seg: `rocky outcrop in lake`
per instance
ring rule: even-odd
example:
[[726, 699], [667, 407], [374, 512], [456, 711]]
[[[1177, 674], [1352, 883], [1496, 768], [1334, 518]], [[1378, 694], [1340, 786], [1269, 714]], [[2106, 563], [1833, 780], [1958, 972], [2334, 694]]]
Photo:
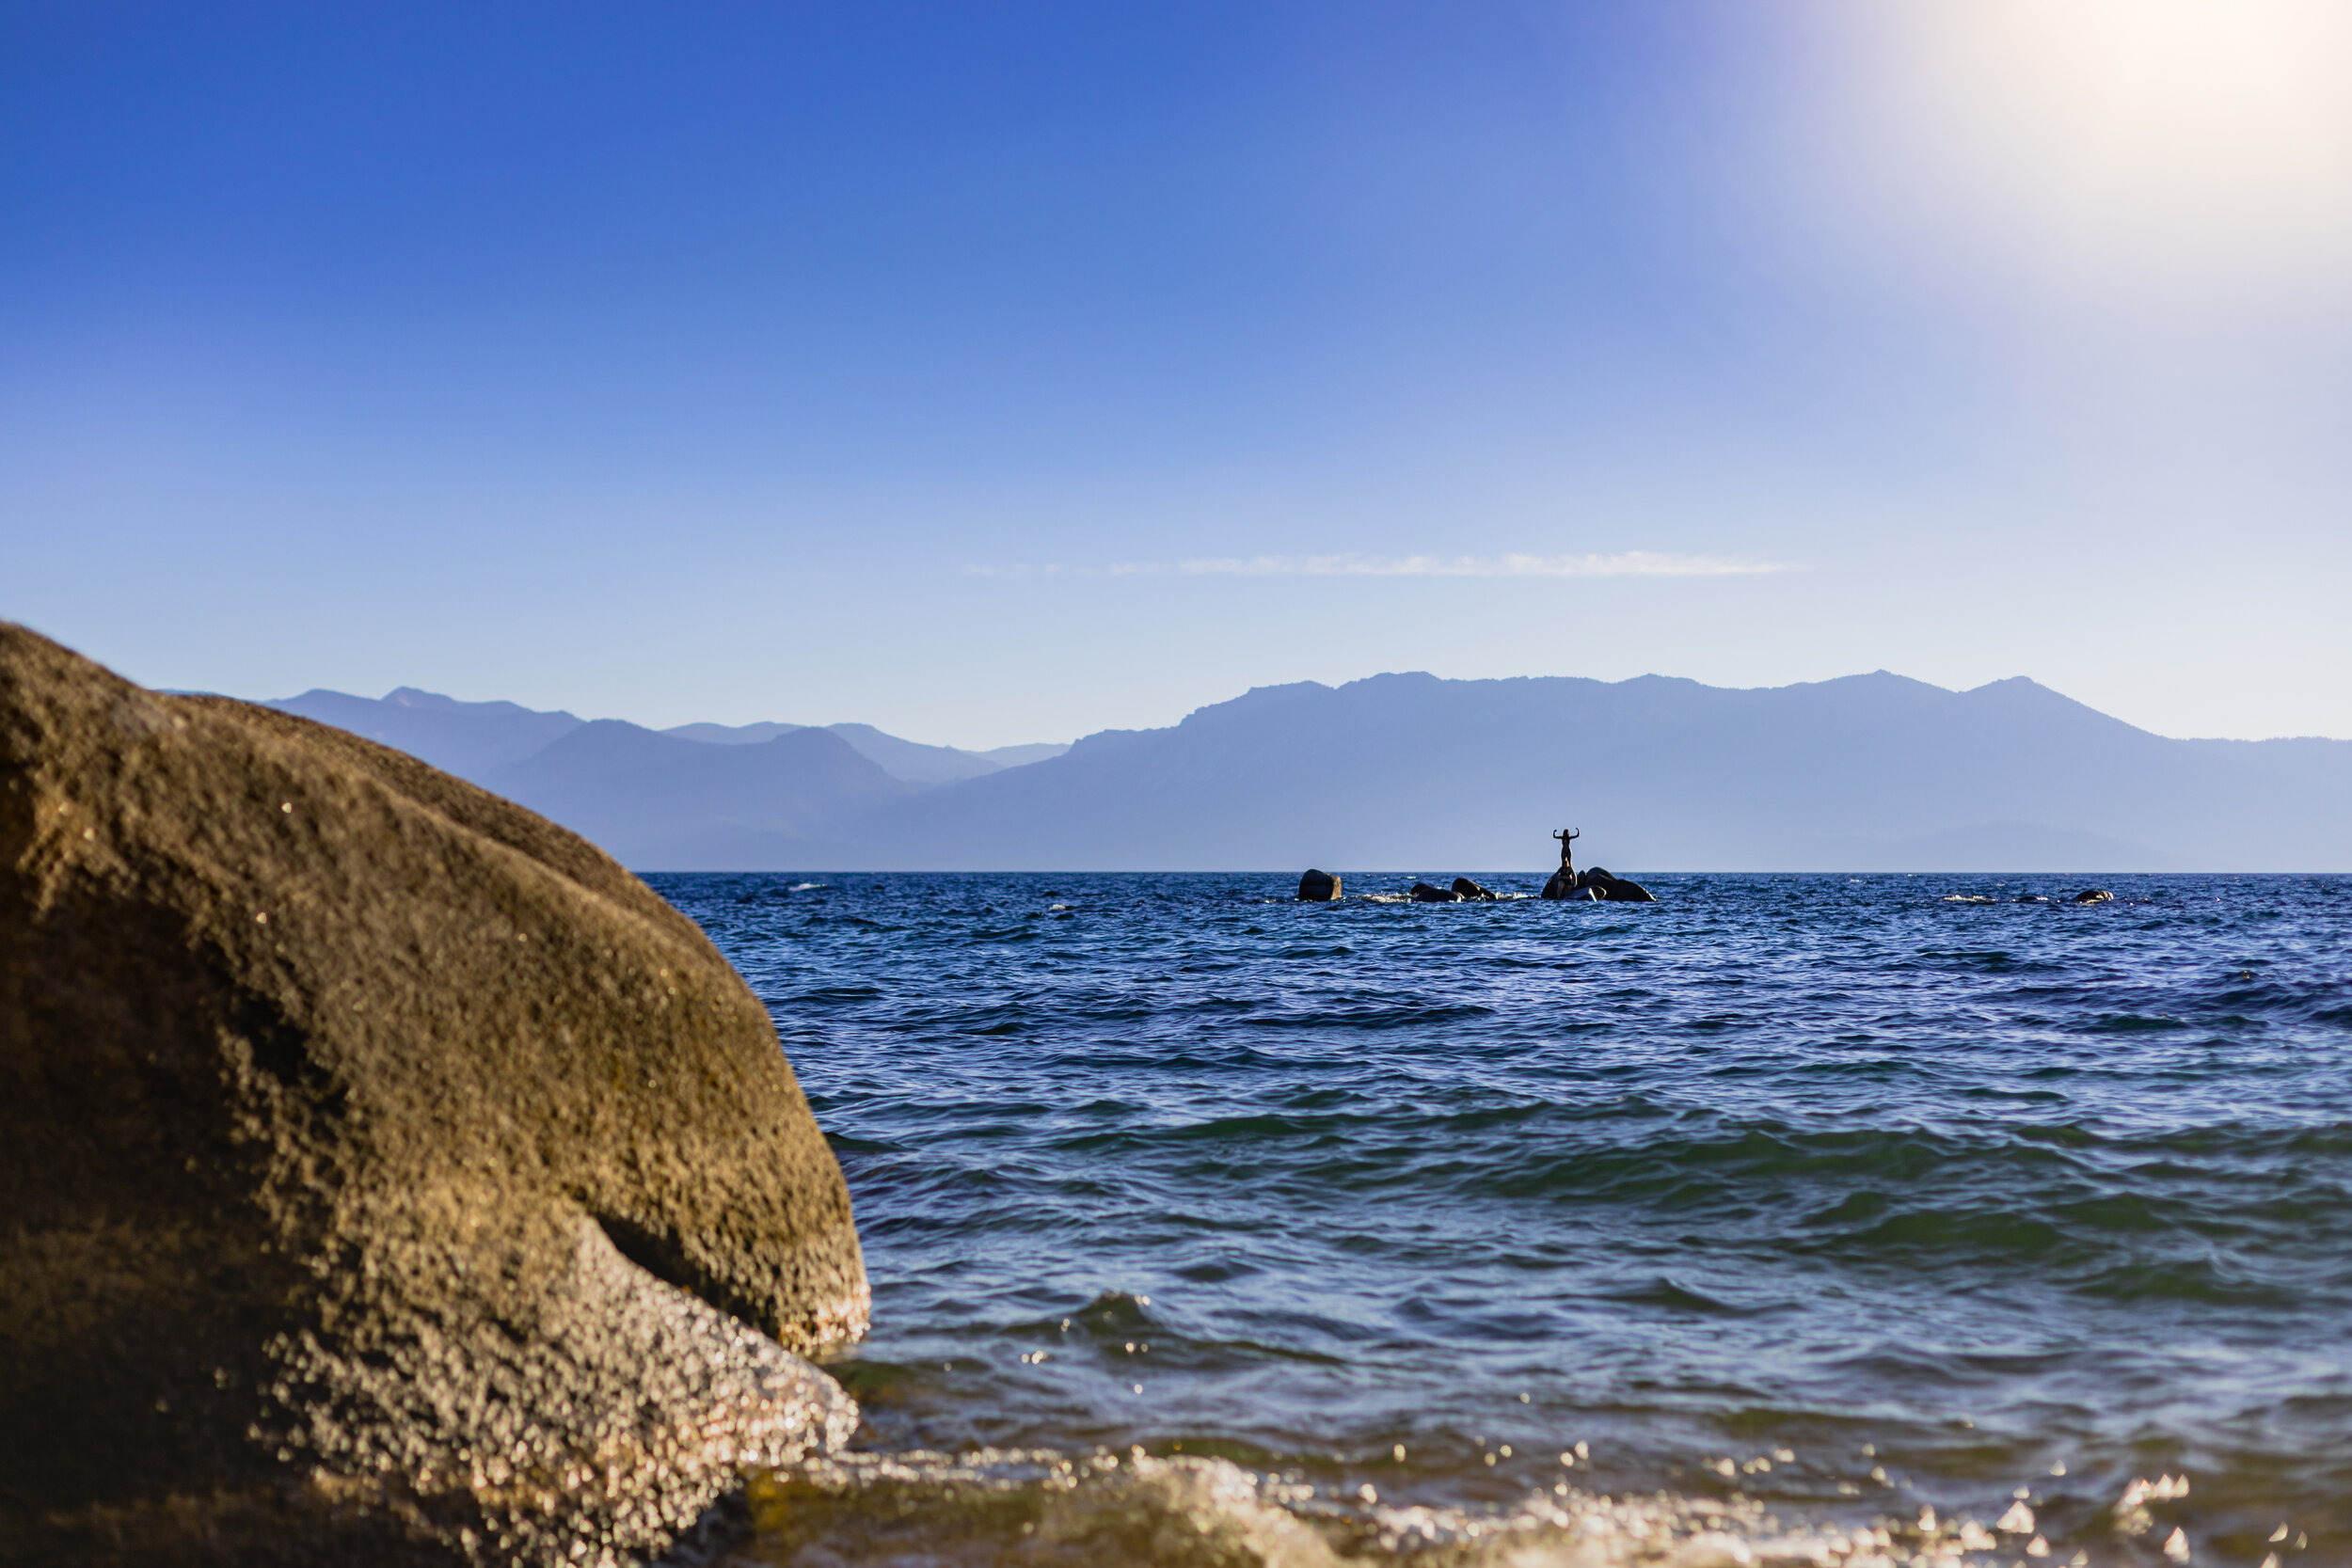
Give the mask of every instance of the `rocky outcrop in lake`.
[[1655, 896], [1643, 885], [1630, 879], [1616, 877], [1603, 868], [1594, 867], [1582, 874], [1580, 881], [1592, 896], [1600, 901], [1628, 902], [1657, 902]]
[[1635, 902], [1657, 902], [1655, 896], [1643, 885], [1630, 879], [1616, 877], [1604, 868], [1595, 867], [1580, 873], [1564, 864], [1547, 881], [1539, 896], [1549, 900]]
[[752, 1465], [777, 1464], [846, 1436], [856, 1411], [836, 1385], [788, 1353], [863, 1330], [868, 1295], [847, 1190], [759, 1003], [695, 927], [588, 843], [500, 799], [360, 737], [250, 705], [149, 693], [23, 628], [0, 625], [0, 1560], [83, 1563], [609, 1563], [658, 1553]]

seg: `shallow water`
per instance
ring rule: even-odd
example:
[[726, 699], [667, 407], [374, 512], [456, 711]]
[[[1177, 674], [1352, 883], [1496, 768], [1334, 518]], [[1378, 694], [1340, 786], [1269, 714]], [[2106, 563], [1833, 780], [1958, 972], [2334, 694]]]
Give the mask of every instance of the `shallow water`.
[[[1659, 905], [1294, 903], [1285, 876], [656, 876], [764, 996], [852, 1187], [876, 1295], [873, 1335], [829, 1361], [866, 1409], [858, 1450], [829, 1470], [771, 1482], [754, 1556], [771, 1560], [1296, 1560], [1422, 1553], [1481, 1560], [1616, 1560], [1615, 1551], [1852, 1560], [1979, 1548], [1967, 1560], [2158, 1562], [2171, 1535], [2200, 1561], [2352, 1561], [2352, 878], [2112, 878], [2113, 904], [2014, 903], [2083, 884], [2022, 877], [1647, 877]], [[1350, 892], [1401, 891], [1414, 877], [1348, 876]], [[1481, 877], [1492, 888], [1533, 893], [1534, 877]], [[844, 1521], [898, 1520], [870, 1541]]]

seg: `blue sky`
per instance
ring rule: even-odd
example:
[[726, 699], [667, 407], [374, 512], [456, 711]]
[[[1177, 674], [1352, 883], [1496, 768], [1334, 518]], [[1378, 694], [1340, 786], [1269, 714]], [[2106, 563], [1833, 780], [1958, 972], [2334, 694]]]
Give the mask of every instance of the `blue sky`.
[[656, 722], [861, 720], [920, 738], [980, 746], [1162, 722], [1255, 685], [1422, 668], [1446, 676], [1666, 673], [1750, 687], [1886, 668], [1954, 687], [2024, 673], [2167, 735], [2352, 734], [2352, 28], [2311, 0], [1812, 0], [1633, 4], [1027, 5], [0, 6], [0, 609], [149, 683], [262, 695], [407, 685]]

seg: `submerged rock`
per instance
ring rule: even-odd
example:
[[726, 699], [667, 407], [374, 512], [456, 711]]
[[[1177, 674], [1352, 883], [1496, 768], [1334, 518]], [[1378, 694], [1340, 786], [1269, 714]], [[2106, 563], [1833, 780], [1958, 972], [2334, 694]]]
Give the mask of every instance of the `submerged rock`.
[[1458, 893], [1451, 889], [1442, 889], [1425, 881], [1417, 881], [1408, 892], [1412, 901], [1427, 903], [1459, 901], [1461, 896]]
[[85, 1563], [600, 1563], [657, 1554], [750, 1465], [779, 1463], [846, 1436], [856, 1411], [834, 1384], [787, 1352], [864, 1328], [868, 1294], [846, 1188], [757, 1000], [694, 926], [589, 844], [509, 803], [376, 744], [263, 707], [147, 692], [30, 632], [0, 623], [0, 1560]]
[[1298, 901], [1332, 901], [1342, 897], [1342, 878], [1336, 874], [1327, 874], [1316, 869], [1310, 869], [1301, 877], [1296, 896]]
[[1496, 894], [1468, 877], [1458, 877], [1451, 883], [1451, 890], [1458, 899], [1476, 901], [1491, 901], [1496, 897]]
[[2108, 890], [2093, 888], [2078, 892], [2071, 901], [2078, 905], [2095, 904], [2113, 900], [2115, 895]]

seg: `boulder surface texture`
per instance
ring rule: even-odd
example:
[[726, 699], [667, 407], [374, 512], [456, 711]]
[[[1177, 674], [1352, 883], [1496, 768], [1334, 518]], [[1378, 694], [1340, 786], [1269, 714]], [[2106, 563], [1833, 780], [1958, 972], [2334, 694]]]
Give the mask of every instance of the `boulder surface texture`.
[[847, 1190], [759, 1003], [696, 927], [591, 845], [503, 800], [374, 743], [260, 706], [145, 691], [29, 631], [0, 622], [0, 1561], [94, 1563], [612, 1563], [660, 1552], [750, 1465], [783, 1463], [846, 1435], [856, 1410], [834, 1384], [787, 1352], [862, 1331], [869, 1299]]

